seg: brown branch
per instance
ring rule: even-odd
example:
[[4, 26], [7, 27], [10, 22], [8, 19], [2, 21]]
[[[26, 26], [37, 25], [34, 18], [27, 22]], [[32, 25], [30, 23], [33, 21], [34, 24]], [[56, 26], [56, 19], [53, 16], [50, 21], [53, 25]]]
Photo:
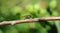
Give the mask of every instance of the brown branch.
[[28, 23], [33, 22], [35, 22], [41, 20], [60, 20], [60, 17], [45, 17], [41, 18], [36, 18], [30, 19], [20, 20], [10, 21], [6, 21], [0, 22], [0, 25], [3, 25], [10, 24], [12, 25], [22, 23], [30, 22]]

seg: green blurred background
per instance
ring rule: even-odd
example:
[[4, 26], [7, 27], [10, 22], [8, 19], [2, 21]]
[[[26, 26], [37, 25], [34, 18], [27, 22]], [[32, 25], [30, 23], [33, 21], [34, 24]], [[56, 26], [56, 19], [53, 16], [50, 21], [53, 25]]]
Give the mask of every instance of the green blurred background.
[[[0, 0], [0, 22], [5, 21], [17, 20], [21, 20], [22, 18], [22, 20], [26, 19], [35, 18], [47, 17], [54, 16], [60, 16], [60, 1], [59, 3], [60, 0]], [[24, 23], [12, 25], [6, 25], [0, 26], [0, 33], [60, 33], [60, 20], [55, 20], [57, 21], [41, 21], [29, 23]]]

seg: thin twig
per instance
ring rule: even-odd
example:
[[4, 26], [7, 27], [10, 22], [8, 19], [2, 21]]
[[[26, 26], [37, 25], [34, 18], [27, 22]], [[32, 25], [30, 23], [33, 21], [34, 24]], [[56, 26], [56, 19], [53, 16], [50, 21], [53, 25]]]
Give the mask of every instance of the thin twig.
[[27, 23], [25, 22], [29, 23], [27, 22], [31, 23], [29, 22], [35, 22], [41, 20], [60, 20], [60, 17], [44, 17], [42, 18], [36, 18], [30, 19], [20, 20], [10, 21], [6, 21], [0, 22], [0, 25], [12, 24], [12, 25], [22, 23]]

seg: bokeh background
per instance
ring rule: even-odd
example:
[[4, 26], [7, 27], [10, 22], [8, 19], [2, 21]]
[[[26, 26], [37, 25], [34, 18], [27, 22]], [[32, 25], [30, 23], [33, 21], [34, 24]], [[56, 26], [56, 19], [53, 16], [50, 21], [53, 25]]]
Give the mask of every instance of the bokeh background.
[[[22, 20], [26, 19], [35, 18], [47, 17], [54, 16], [58, 16], [56, 17], [60, 16], [60, 0], [0, 0], [0, 22], [7, 21], [17, 20], [21, 20], [22, 18]], [[41, 21], [29, 23], [24, 23], [12, 25], [6, 25], [0, 26], [0, 33], [60, 33], [60, 20], [57, 20], [53, 21]]]

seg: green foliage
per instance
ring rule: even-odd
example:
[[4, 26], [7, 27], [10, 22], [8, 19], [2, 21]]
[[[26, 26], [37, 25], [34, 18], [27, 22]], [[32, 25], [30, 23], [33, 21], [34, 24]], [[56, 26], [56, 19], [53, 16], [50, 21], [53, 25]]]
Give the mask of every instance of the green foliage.
[[17, 6], [13, 6], [15, 7], [12, 7], [12, 11], [11, 11], [14, 15], [19, 14], [22, 12], [23, 12], [21, 7]]
[[57, 0], [52, 0], [49, 2], [49, 6], [51, 10], [55, 9], [55, 8], [57, 5]]
[[3, 29], [3, 27], [0, 29], [2, 29], [4, 33], [18, 33], [18, 31], [14, 26], [10, 25], [5, 25]]
[[0, 28], [0, 33], [4, 33], [3, 32]]
[[[58, 11], [54, 10], [56, 6], [56, 0], [51, 0], [48, 5], [50, 8], [50, 12], [52, 12], [52, 15], [50, 15], [48, 11], [46, 10], [48, 9], [41, 8], [41, 7], [38, 1], [36, 0], [31, 0], [32, 2], [32, 3], [25, 5], [27, 6], [23, 5], [22, 4], [26, 1], [24, 0], [18, 0], [21, 2], [19, 2], [16, 0], [11, 1], [13, 0], [9, 1], [11, 0], [1, 0], [1, 4], [0, 9], [1, 7], [0, 14], [0, 21], [8, 21], [15, 20], [19, 20], [24, 19], [22, 20], [32, 18], [36, 18], [40, 17], [38, 18], [44, 17], [55, 16], [59, 16], [59, 15]], [[5, 25], [0, 27], [0, 33], [50, 33], [47, 31], [51, 30], [51, 26], [49, 25], [56, 25], [58, 32], [59, 33], [60, 33], [59, 31], [60, 31], [59, 27], [60, 29], [59, 24], [60, 26], [60, 21], [37, 21], [39, 22], [28, 23], [24, 23], [13, 25]], [[24, 6], [26, 7], [21, 7], [21, 5]], [[16, 3], [16, 4], [15, 5], [15, 3]], [[18, 3], [18, 4], [17, 5], [17, 3]], [[10, 4], [10, 5], [9, 6], [9, 4]]]
[[[55, 9], [57, 6], [57, 0], [51, 0], [51, 2], [49, 4], [50, 10], [52, 13], [51, 17], [52, 16], [59, 16], [58, 10], [57, 12]], [[60, 21], [58, 20], [56, 21], [50, 21], [53, 22], [55, 24], [57, 29], [58, 33], [60, 33], [60, 28], [59, 24], [60, 26]]]

